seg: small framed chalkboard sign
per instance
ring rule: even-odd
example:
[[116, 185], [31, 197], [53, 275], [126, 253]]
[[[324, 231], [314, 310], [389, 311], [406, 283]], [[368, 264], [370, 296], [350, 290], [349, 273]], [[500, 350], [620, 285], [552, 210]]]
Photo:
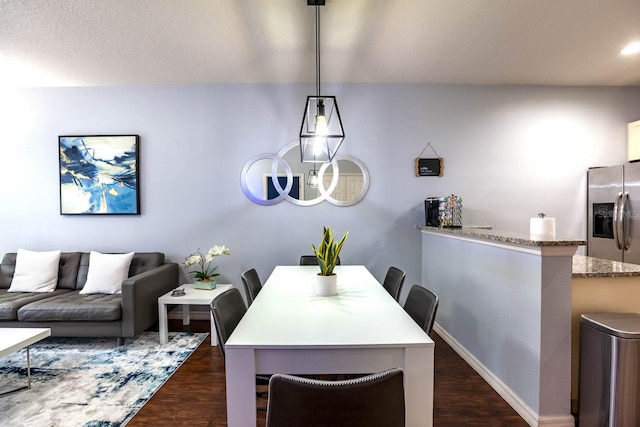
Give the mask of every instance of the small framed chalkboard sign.
[[[430, 143], [427, 144], [419, 155], [415, 160], [415, 177], [432, 176], [436, 176], [440, 177], [443, 176], [444, 168], [444, 159], [440, 157]], [[427, 148], [431, 148], [432, 151], [436, 154], [437, 158], [421, 158]]]
[[444, 165], [443, 164], [443, 158], [415, 158], [415, 173], [417, 177], [428, 176], [443, 176]]

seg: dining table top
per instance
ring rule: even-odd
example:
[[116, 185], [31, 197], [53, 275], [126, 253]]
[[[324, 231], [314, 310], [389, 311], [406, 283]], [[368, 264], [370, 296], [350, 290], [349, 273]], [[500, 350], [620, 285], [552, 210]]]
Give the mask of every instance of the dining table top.
[[319, 270], [317, 266], [277, 266], [226, 343], [227, 348], [321, 348], [387, 347], [434, 346], [433, 341], [412, 319], [363, 265], [342, 265], [335, 268], [338, 280], [338, 295], [329, 297], [317, 296], [314, 290]]

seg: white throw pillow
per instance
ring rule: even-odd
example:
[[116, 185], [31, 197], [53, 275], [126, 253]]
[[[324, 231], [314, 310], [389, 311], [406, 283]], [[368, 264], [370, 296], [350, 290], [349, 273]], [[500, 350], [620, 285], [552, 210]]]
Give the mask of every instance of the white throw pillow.
[[61, 250], [54, 251], [38, 252], [21, 249], [17, 250], [16, 263], [13, 278], [8, 292], [52, 292], [56, 287], [58, 279]]
[[116, 294], [121, 292], [122, 282], [128, 278], [129, 269], [134, 253], [134, 252], [123, 254], [103, 254], [91, 250], [87, 278], [84, 288], [78, 293], [83, 294]]

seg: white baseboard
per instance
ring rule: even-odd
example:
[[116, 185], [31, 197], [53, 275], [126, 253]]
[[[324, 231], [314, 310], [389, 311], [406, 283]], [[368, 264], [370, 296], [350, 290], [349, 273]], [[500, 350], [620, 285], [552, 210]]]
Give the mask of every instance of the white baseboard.
[[530, 426], [539, 427], [575, 427], [574, 416], [540, 416], [533, 410], [515, 393], [503, 382], [496, 376], [471, 353], [441, 327], [436, 323], [432, 329], [462, 358], [503, 398]]

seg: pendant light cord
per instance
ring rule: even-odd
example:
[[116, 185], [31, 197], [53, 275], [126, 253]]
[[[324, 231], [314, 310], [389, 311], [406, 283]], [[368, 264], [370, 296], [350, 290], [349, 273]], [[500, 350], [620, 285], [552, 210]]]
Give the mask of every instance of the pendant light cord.
[[320, 6], [316, 5], [316, 88], [317, 96], [320, 97], [320, 10]]

